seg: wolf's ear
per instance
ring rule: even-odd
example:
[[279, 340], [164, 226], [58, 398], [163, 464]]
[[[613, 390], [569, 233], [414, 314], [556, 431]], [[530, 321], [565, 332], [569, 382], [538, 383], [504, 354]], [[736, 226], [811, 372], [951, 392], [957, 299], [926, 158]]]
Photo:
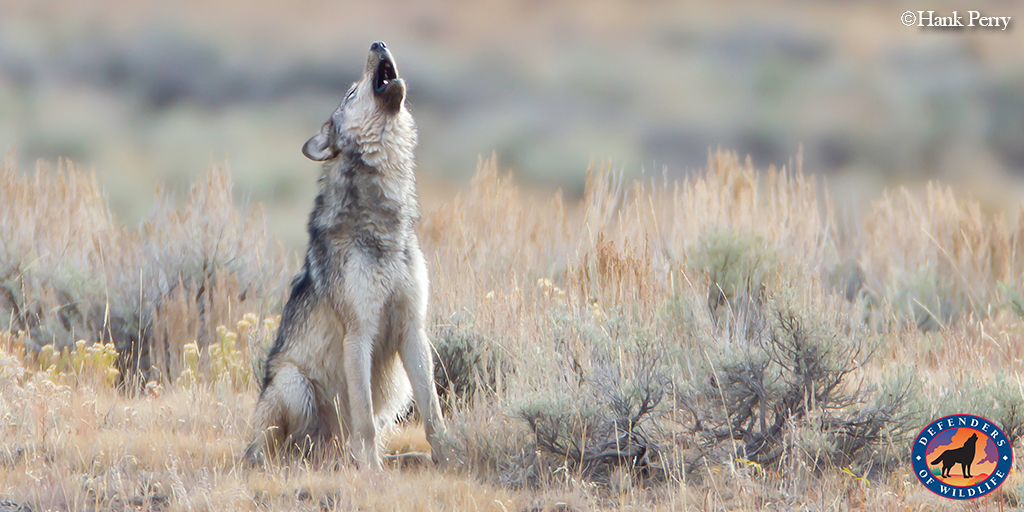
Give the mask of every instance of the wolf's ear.
[[328, 120], [318, 132], [305, 143], [302, 149], [302, 153], [308, 158], [315, 161], [323, 161], [333, 157], [337, 154], [332, 142], [331, 132], [333, 131], [333, 122]]

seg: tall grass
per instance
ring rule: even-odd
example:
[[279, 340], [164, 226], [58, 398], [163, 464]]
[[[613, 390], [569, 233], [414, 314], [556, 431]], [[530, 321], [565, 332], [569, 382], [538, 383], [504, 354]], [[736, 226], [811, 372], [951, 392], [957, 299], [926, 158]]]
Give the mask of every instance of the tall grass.
[[145, 380], [165, 380], [180, 373], [182, 346], [193, 341], [204, 347], [214, 341], [216, 327], [234, 320], [245, 311], [267, 312], [278, 307], [290, 272], [283, 249], [267, 235], [261, 208], [238, 208], [232, 203], [230, 175], [224, 169], [215, 166], [187, 192], [179, 209], [172, 194], [159, 192], [155, 209], [138, 230], [128, 230], [111, 215], [94, 174], [76, 170], [68, 161], [61, 161], [55, 170], [42, 163], [34, 174], [22, 174], [7, 162], [0, 171], [0, 236], [4, 241], [0, 258], [0, 308], [7, 331], [27, 333], [31, 351], [50, 344], [62, 349], [81, 339], [114, 344], [122, 357], [123, 374], [126, 378], [137, 374]]
[[[526, 197], [492, 160], [481, 161], [475, 178], [455, 199], [426, 212], [419, 230], [431, 277], [431, 326], [454, 458], [446, 470], [399, 470], [362, 476], [349, 467], [316, 468], [297, 461], [262, 472], [244, 472], [235, 462], [246, 441], [263, 351], [271, 337], [295, 260], [266, 235], [260, 209], [233, 205], [229, 174], [215, 167], [178, 202], [163, 192], [149, 219], [136, 231], [122, 227], [110, 213], [95, 178], [65, 162], [24, 175], [6, 163], [0, 175], [0, 310], [7, 322], [0, 340], [0, 415], [6, 418], [0, 443], [0, 496], [29, 503], [36, 509], [283, 509], [555, 510], [609, 508], [655, 509], [930, 508], [951, 506], [918, 485], [905, 460], [909, 433], [942, 412], [970, 412], [989, 417], [1016, 439], [1024, 432], [1024, 401], [1021, 394], [1022, 272], [1017, 252], [1024, 215], [1013, 226], [935, 184], [919, 196], [901, 189], [876, 201], [863, 218], [838, 218], [823, 186], [798, 168], [758, 170], [728, 152], [715, 152], [705, 171], [677, 183], [661, 178], [628, 184], [606, 164], [590, 166], [584, 198], [568, 204], [561, 194]], [[410, 422], [391, 433], [388, 450], [424, 450], [423, 434]], [[979, 506], [1017, 505], [1015, 477]], [[112, 344], [118, 353], [120, 386], [110, 384], [109, 348], [85, 350], [93, 342]]]

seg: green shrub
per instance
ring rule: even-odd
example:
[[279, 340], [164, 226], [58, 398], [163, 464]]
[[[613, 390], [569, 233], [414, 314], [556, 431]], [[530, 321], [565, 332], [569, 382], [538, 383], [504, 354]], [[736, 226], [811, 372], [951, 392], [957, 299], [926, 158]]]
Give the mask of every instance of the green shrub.
[[487, 348], [483, 337], [474, 331], [456, 326], [440, 326], [433, 337], [435, 352], [435, 365], [434, 369], [435, 383], [442, 407], [445, 412], [451, 411], [457, 405], [470, 402], [483, 390], [494, 392], [498, 384], [497, 372], [508, 372], [512, 370], [510, 364], [495, 351]]
[[[998, 291], [1003, 298], [1003, 306], [1010, 311], [1015, 314], [1018, 319], [1024, 320], [1024, 298], [1018, 288], [1013, 282], [1007, 281], [999, 281], [997, 284]], [[1017, 283], [1024, 283], [1024, 275], [1021, 278]]]
[[547, 458], [533, 461], [550, 473], [564, 471], [565, 475], [580, 475], [590, 481], [608, 485], [613, 469], [623, 468], [636, 477], [663, 479], [672, 471], [656, 418], [664, 411], [664, 398], [672, 393], [671, 380], [666, 371], [665, 355], [660, 346], [651, 342], [647, 336], [637, 334], [632, 340], [611, 348], [592, 343], [591, 364], [580, 382], [580, 388], [571, 393], [536, 400], [522, 407], [518, 412], [535, 438], [537, 451]]
[[932, 415], [936, 418], [959, 413], [971, 413], [988, 419], [999, 425], [1013, 445], [1024, 433], [1024, 396], [1020, 384], [1011, 382], [1007, 375], [1001, 372], [985, 382], [962, 374], [950, 382], [948, 390], [940, 395], [936, 402], [938, 406]]
[[693, 416], [696, 434], [708, 453], [732, 451], [734, 457], [762, 464], [773, 464], [798, 447], [815, 454], [815, 459], [826, 460], [841, 466], [870, 459], [877, 447], [893, 440], [899, 440], [917, 425], [914, 400], [917, 383], [908, 374], [887, 382], [878, 389], [863, 383], [860, 371], [873, 354], [873, 347], [865, 332], [834, 324], [791, 306], [774, 305], [765, 329], [753, 341], [718, 340], [708, 355], [709, 364], [695, 367], [694, 378], [686, 389], [680, 391], [681, 403]]
[[904, 276], [900, 285], [891, 298], [896, 310], [901, 312], [923, 332], [927, 332], [943, 328], [956, 321], [965, 310], [972, 310], [969, 298], [954, 285], [949, 279], [939, 275], [932, 267], [926, 266]]
[[[741, 326], [743, 337], [751, 337], [762, 321], [762, 308], [773, 285], [777, 274], [776, 253], [769, 243], [760, 236], [748, 233], [739, 233], [726, 228], [716, 227], [704, 231], [688, 250], [687, 266], [707, 279], [707, 305], [719, 325]], [[744, 322], [736, 323], [728, 319], [743, 318]]]

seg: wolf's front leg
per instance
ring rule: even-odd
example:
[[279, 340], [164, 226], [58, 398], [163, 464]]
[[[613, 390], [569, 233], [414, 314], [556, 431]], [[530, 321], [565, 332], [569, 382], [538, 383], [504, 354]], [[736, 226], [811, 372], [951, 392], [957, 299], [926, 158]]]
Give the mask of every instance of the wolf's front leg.
[[378, 336], [387, 287], [378, 270], [377, 262], [360, 254], [353, 254], [347, 259], [344, 270], [343, 295], [336, 298], [345, 327], [343, 342], [344, 376], [348, 397], [348, 411], [352, 438], [351, 445], [359, 468], [379, 469], [381, 464], [376, 444], [376, 428], [373, 411], [372, 367], [373, 363], [374, 343]]
[[448, 457], [447, 449], [442, 446], [442, 437], [445, 431], [445, 425], [442, 415], [433, 375], [434, 367], [430, 342], [421, 323], [417, 324], [406, 325], [406, 333], [400, 348], [401, 359], [412, 386], [416, 405], [423, 420], [426, 437], [431, 446], [432, 458], [436, 464], [444, 464]]
[[381, 464], [376, 445], [376, 428], [373, 418], [372, 387], [372, 363], [373, 341], [376, 336], [376, 325], [372, 330], [362, 321], [364, 325], [360, 328], [348, 330], [344, 340], [344, 361], [345, 379], [347, 384], [350, 425], [352, 432], [351, 444], [356, 461], [360, 468], [380, 469]]
[[434, 379], [434, 363], [432, 355], [433, 350], [425, 331], [429, 283], [424, 259], [418, 247], [412, 247], [409, 252], [408, 280], [404, 284], [406, 299], [402, 304], [402, 316], [400, 356], [412, 387], [416, 404], [424, 423], [425, 434], [431, 446], [432, 456], [435, 463], [447, 462], [448, 452], [442, 445], [442, 438], [445, 428]]

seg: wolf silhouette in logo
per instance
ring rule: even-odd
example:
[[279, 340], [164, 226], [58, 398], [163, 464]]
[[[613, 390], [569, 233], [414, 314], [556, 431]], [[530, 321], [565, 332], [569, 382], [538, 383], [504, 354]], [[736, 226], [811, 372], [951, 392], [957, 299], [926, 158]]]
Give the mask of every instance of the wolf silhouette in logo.
[[950, 475], [950, 470], [958, 463], [962, 465], [964, 478], [973, 478], [969, 471], [975, 457], [976, 449], [976, 445], [978, 438], [977, 434], [972, 434], [965, 442], [963, 446], [959, 448], [946, 450], [929, 464], [935, 465], [941, 462], [942, 466], [941, 478], [948, 478]]

